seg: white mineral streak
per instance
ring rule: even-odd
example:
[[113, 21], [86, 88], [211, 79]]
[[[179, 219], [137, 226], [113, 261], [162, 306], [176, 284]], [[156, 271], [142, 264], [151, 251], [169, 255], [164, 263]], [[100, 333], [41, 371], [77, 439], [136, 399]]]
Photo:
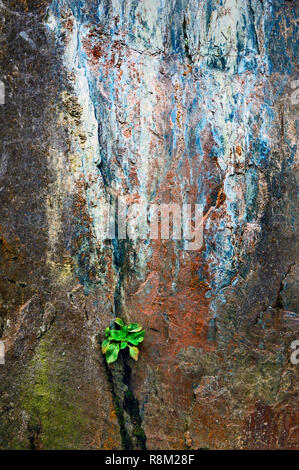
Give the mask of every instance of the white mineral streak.
[[[66, 45], [64, 49], [63, 62], [68, 72], [73, 86], [73, 90], [81, 109], [80, 123], [73, 123], [73, 126], [79, 128], [77, 131], [71, 132], [76, 137], [71, 139], [74, 150], [73, 159], [82, 163], [72, 168], [73, 185], [69, 185], [69, 191], [76, 190], [75, 182], [80, 180], [83, 173], [87, 188], [86, 192], [88, 211], [91, 218], [94, 237], [96, 241], [102, 240], [102, 234], [104, 226], [103, 221], [105, 217], [105, 209], [106, 199], [103, 190], [103, 182], [99, 176], [99, 172], [97, 167], [100, 163], [100, 155], [98, 139], [98, 124], [95, 114], [94, 104], [91, 97], [88, 76], [89, 71], [85, 66], [82, 50], [81, 38], [84, 38], [86, 33], [84, 25], [80, 25], [72, 14], [68, 11], [72, 24], [72, 31], [64, 30], [67, 37]], [[51, 12], [48, 16], [48, 23], [51, 28], [55, 29], [58, 36], [61, 26]], [[59, 232], [58, 222], [53, 223], [52, 214], [49, 218], [50, 223], [51, 241]], [[83, 141], [78, 138], [78, 132], [85, 137]]]
[[[240, 0], [225, 0], [222, 5], [214, 9], [205, 2], [189, 1], [184, 18], [186, 38], [180, 38], [192, 58], [192, 68], [198, 67], [198, 75], [185, 78], [184, 71], [185, 65], [167, 55], [169, 46], [165, 41], [169, 25], [164, 20], [173, 16], [174, 3], [157, 0], [145, 0], [137, 5], [130, 1], [124, 4], [118, 0], [112, 0], [108, 16], [103, 1], [98, 6], [98, 18], [105, 18], [107, 31], [113, 31], [110, 38], [101, 37], [98, 44], [105, 49], [105, 60], [101, 57], [95, 66], [83, 46], [91, 27], [65, 7], [72, 22], [72, 31], [63, 30], [66, 36], [64, 62], [72, 80], [75, 94], [82, 109], [80, 128], [86, 139], [84, 143], [77, 141], [74, 152], [81, 158], [81, 167], [73, 177], [77, 180], [82, 171], [87, 185], [87, 201], [95, 238], [99, 242], [103, 237], [106, 204], [110, 202], [110, 196], [126, 196], [131, 204], [135, 191], [141, 200], [149, 203], [171, 168], [177, 170], [187, 148], [184, 138], [194, 121], [198, 127], [198, 135], [203, 128], [209, 127], [218, 146], [217, 161], [223, 175], [223, 188], [226, 195], [226, 208], [217, 228], [211, 226], [209, 215], [205, 222], [211, 241], [217, 247], [213, 250], [207, 250], [208, 262], [216, 284], [220, 283], [224, 271], [232, 271], [234, 262], [232, 236], [236, 228], [247, 222], [248, 198], [255, 198], [255, 192], [265, 191], [263, 177], [245, 172], [245, 157], [251, 159], [252, 114], [260, 116], [259, 135], [255, 136], [267, 149], [271, 144], [268, 131], [274, 118], [273, 112], [255, 95], [263, 93], [267, 78], [260, 73], [264, 65], [258, 38], [263, 26], [260, 2], [253, 2], [254, 18], [248, 3]], [[98, 124], [101, 120], [101, 140], [104, 144], [103, 155], [108, 168], [112, 169], [113, 175], [105, 189], [97, 166], [102, 158], [98, 135]], [[146, 267], [151, 249], [142, 243], [138, 248], [138, 272]], [[58, 38], [62, 27], [58, 19], [49, 14], [48, 23], [52, 29], [56, 29]], [[132, 160], [135, 164], [137, 187], [128, 188]], [[165, 132], [172, 133], [172, 149], [163, 141]], [[225, 68], [209, 66], [209, 61], [225, 61]], [[197, 102], [197, 109], [189, 113], [192, 96]], [[111, 162], [119, 157], [114, 152], [121, 148], [120, 165]], [[203, 192], [199, 202], [205, 204], [209, 194]], [[263, 211], [261, 209], [252, 223], [258, 224]], [[106, 75], [106, 60], [114, 60]], [[204, 155], [196, 154], [198, 168]], [[195, 177], [191, 165], [189, 186]], [[118, 41], [122, 44], [120, 49], [114, 47]], [[171, 116], [171, 129], [166, 121]], [[114, 18], [119, 19], [115, 30]], [[115, 65], [119, 57], [119, 71]], [[248, 67], [249, 63], [256, 63], [255, 67]], [[182, 180], [181, 194], [185, 193]], [[168, 60], [165, 66], [162, 56]], [[117, 79], [120, 70], [123, 77]], [[162, 77], [161, 68], [166, 67]], [[270, 104], [272, 99], [269, 89]]]

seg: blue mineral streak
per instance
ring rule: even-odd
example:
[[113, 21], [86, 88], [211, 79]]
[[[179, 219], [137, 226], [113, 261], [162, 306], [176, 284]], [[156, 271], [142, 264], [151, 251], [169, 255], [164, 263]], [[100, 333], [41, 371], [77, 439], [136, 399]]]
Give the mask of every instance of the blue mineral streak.
[[[186, 118], [182, 125], [178, 121], [178, 104], [173, 95], [169, 108], [173, 135], [163, 134], [166, 169], [177, 153], [180, 137], [184, 136], [184, 150], [178, 168], [183, 167], [186, 161], [196, 159], [201, 162], [204, 156], [203, 131], [209, 128], [214, 142], [208, 156], [212, 158], [216, 157], [223, 176], [223, 186], [226, 196], [226, 217], [216, 228], [209, 222], [205, 240], [204, 257], [210, 265], [211, 289], [208, 295], [213, 295], [231, 283], [238, 270], [237, 257], [238, 247], [234, 244], [232, 235], [246, 223], [254, 222], [258, 215], [258, 197], [262, 174], [268, 166], [275, 119], [274, 100], [279, 100], [294, 73], [294, 65], [298, 47], [298, 24], [292, 20], [296, 17], [296, 1], [290, 13], [282, 17], [281, 11], [286, 1], [234, 0], [164, 0], [156, 1], [116, 0], [112, 1], [54, 0], [48, 12], [55, 18], [54, 33], [62, 44], [62, 25], [66, 13], [72, 15], [77, 25], [77, 69], [83, 69], [89, 89], [81, 91], [89, 95], [98, 125], [98, 161], [102, 163], [102, 169], [95, 170], [108, 186], [118, 187], [120, 180], [111, 163], [113, 155], [113, 144], [117, 138], [122, 139], [115, 119], [116, 93], [121, 104], [123, 114], [122, 119], [130, 124], [130, 105], [125, 91], [120, 91], [116, 82], [117, 69], [112, 67], [108, 78], [104, 76], [104, 70], [100, 59], [97, 77], [90, 71], [90, 62], [83, 47], [83, 41], [88, 30], [94, 26], [110, 39], [110, 59], [112, 52], [112, 44], [124, 30], [121, 40], [128, 49], [136, 51], [136, 67], [147, 73], [147, 66], [159, 80], [158, 68], [162, 64], [173, 85], [177, 83], [181, 93], [181, 106], [189, 102], [188, 93], [194, 97], [185, 112]], [[138, 151], [145, 162], [156, 158], [155, 149], [148, 150], [146, 131], [142, 129], [135, 133], [133, 128], [131, 145], [127, 148], [129, 157]], [[231, 151], [239, 141], [242, 148], [242, 165], [246, 159], [249, 166], [244, 174], [237, 174], [231, 166]], [[207, 203], [209, 195], [209, 178], [215, 178], [213, 174], [200, 174], [198, 182], [199, 193], [197, 202]], [[149, 92], [149, 83], [145, 81], [140, 89], [136, 90], [136, 95], [142, 104]], [[130, 85], [130, 79], [123, 61], [121, 83]], [[238, 195], [240, 181], [245, 182], [246, 190], [242, 202]], [[145, 172], [139, 191], [145, 193], [148, 176]], [[86, 173], [91, 170], [85, 164], [85, 156], [82, 150], [82, 171]], [[292, 163], [295, 149], [289, 142], [290, 151], [288, 164]], [[180, 73], [189, 64], [192, 68], [192, 73]], [[293, 28], [293, 34], [284, 35], [284, 28]], [[120, 256], [119, 243], [115, 242], [116, 258]], [[278, 73], [278, 82], [275, 88], [270, 85]], [[124, 179], [129, 166], [123, 162]], [[151, 198], [155, 195], [157, 187], [151, 188]], [[91, 207], [94, 202], [91, 195], [88, 203]], [[81, 279], [85, 279], [83, 273], [80, 267]], [[150, 124], [155, 130], [155, 120]], [[203, 279], [203, 274], [199, 273], [199, 280]], [[191, 171], [191, 185], [194, 177]]]

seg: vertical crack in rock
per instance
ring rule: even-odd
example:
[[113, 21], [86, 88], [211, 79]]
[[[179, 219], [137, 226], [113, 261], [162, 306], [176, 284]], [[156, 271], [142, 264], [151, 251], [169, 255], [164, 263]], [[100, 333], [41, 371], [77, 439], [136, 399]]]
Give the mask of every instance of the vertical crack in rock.
[[110, 384], [112, 397], [117, 417], [119, 423], [123, 449], [126, 450], [146, 450], [146, 437], [142, 425], [142, 419], [140, 415], [139, 404], [133, 392], [131, 382], [131, 369], [127, 362], [129, 360], [122, 351], [117, 362], [111, 367], [104, 361], [107, 378]]
[[127, 390], [125, 394], [123, 405], [125, 411], [129, 414], [131, 423], [132, 435], [132, 440], [136, 442], [138, 448], [142, 450], [146, 450], [146, 436], [144, 431], [142, 427], [142, 419], [140, 414], [139, 403], [133, 392], [131, 382], [131, 369], [124, 357], [124, 370], [123, 383], [127, 386]]
[[[111, 370], [104, 359], [107, 377], [111, 387], [112, 396], [119, 424], [123, 447], [125, 450], [136, 449], [146, 450], [146, 436], [142, 426], [142, 419], [140, 414], [139, 403], [133, 392], [131, 381], [131, 368], [128, 363], [128, 358], [126, 352], [121, 351], [117, 364], [113, 365]], [[123, 272], [125, 256], [124, 256], [127, 243], [123, 240], [114, 240], [114, 248], [113, 255], [115, 264], [118, 271], [118, 281], [115, 288], [114, 295], [114, 312], [115, 316], [123, 316], [122, 295], [122, 284], [124, 276]]]
[[192, 56], [190, 51], [188, 33], [187, 35], [187, 30], [188, 22], [186, 16], [184, 16], [183, 24], [182, 29], [183, 27], [183, 33], [184, 45], [186, 56], [189, 62], [192, 62]]
[[247, 0], [249, 14], [251, 18], [251, 25], [254, 37], [254, 42], [253, 46], [256, 48], [258, 56], [259, 54], [260, 56], [260, 52], [258, 36], [256, 29], [255, 20], [255, 14], [250, 0]]
[[123, 408], [123, 404], [120, 398], [117, 394], [115, 388], [115, 383], [113, 375], [111, 370], [105, 360], [104, 358], [103, 361], [105, 366], [106, 374], [109, 383], [113, 401], [114, 406], [118, 421], [120, 429], [120, 431], [122, 446], [124, 450], [133, 450], [133, 445], [131, 437], [127, 429], [124, 414]]
[[39, 450], [40, 448], [40, 439], [41, 429], [41, 425], [40, 423], [38, 424], [33, 425], [33, 424], [29, 422], [27, 426], [28, 432], [28, 437], [30, 444], [30, 450]]
[[277, 298], [273, 306], [273, 308], [283, 309], [284, 305], [283, 301], [282, 294], [284, 287], [284, 281], [290, 273], [292, 269], [296, 264], [296, 261], [293, 261], [282, 278], [280, 283], [279, 290], [277, 296]]

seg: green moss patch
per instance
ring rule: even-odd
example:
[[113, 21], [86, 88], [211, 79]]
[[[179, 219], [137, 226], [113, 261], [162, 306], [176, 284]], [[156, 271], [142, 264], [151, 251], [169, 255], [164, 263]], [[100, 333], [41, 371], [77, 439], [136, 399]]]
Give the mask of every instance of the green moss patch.
[[80, 444], [84, 430], [84, 415], [82, 409], [78, 403], [75, 391], [73, 387], [71, 369], [64, 356], [57, 358], [57, 352], [54, 356], [50, 343], [44, 336], [40, 342], [35, 354], [31, 362], [28, 367], [23, 383], [20, 397], [21, 401], [21, 408], [25, 411], [28, 422], [27, 426], [29, 446], [32, 449], [72, 449], [81, 448]]

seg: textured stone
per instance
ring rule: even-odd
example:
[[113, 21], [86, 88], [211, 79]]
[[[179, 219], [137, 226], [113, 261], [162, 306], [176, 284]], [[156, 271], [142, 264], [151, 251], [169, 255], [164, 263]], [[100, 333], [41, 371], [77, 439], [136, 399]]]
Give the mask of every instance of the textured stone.
[[[1, 337], [6, 347], [6, 365], [0, 367], [1, 426], [0, 447], [47, 449], [73, 448], [102, 449], [296, 448], [296, 366], [290, 362], [290, 344], [298, 335], [298, 320], [296, 217], [296, 118], [299, 109], [294, 97], [298, 7], [297, 2], [224, 0], [137, 1], [52, 0], [1, 2], [1, 70], [6, 89], [6, 104], [1, 107], [2, 147], [0, 165], [1, 224], [0, 229], [0, 264]], [[112, 202], [120, 195], [129, 203], [145, 199], [149, 203], [198, 203], [204, 206], [204, 244], [200, 250], [187, 251], [183, 240], [101, 240], [102, 204]], [[105, 329], [115, 316], [142, 323], [147, 332], [137, 364], [125, 356], [109, 368], [103, 362], [98, 343]]]

